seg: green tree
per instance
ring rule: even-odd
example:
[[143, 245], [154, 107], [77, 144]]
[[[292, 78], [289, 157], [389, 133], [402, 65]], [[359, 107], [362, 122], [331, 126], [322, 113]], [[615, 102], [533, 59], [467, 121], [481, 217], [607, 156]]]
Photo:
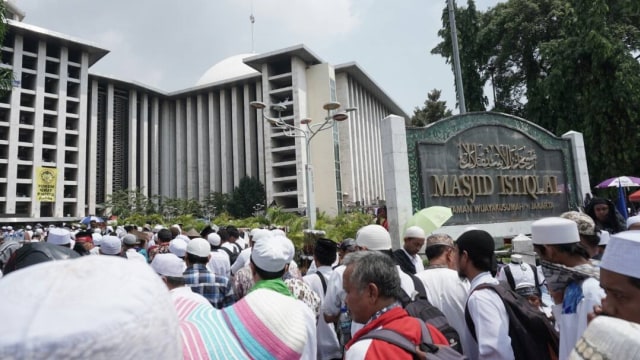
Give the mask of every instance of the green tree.
[[126, 218], [135, 213], [147, 214], [151, 214], [155, 212], [156, 206], [140, 189], [121, 189], [123, 190], [118, 190], [107, 196], [107, 200], [102, 205], [107, 211], [107, 215], [116, 215], [120, 217]]
[[[495, 110], [523, 117], [539, 124], [557, 135], [572, 129], [583, 133], [592, 183], [615, 175], [640, 173], [640, 153], [634, 151], [639, 139], [637, 130], [640, 126], [640, 66], [637, 55], [640, 50], [640, 2], [633, 0], [596, 0], [587, 2], [580, 0], [508, 0], [478, 15], [481, 30], [475, 33], [475, 47], [471, 52], [461, 49], [462, 62], [477, 64], [477, 71], [485, 83], [490, 79], [495, 90]], [[450, 59], [449, 45], [450, 41], [448, 29], [444, 27], [439, 33], [443, 40], [433, 51]], [[463, 70], [465, 96], [468, 82], [474, 89], [476, 78]], [[464, 24], [465, 16], [458, 16]], [[458, 25], [460, 32], [466, 26]]]
[[240, 181], [238, 186], [234, 188], [227, 207], [230, 214], [235, 217], [247, 217], [252, 216], [258, 209], [264, 209], [266, 198], [266, 194], [264, 186], [257, 178], [251, 177], [243, 177]]
[[[477, 35], [484, 26], [484, 21], [483, 14], [476, 10], [475, 2], [472, 0], [467, 0], [467, 8], [455, 7], [456, 25], [459, 46], [460, 60], [466, 106], [467, 111], [485, 111], [488, 103], [488, 99], [484, 94], [484, 87], [486, 80], [484, 76], [486, 68], [486, 59], [487, 55], [486, 51]], [[438, 54], [444, 56], [447, 63], [450, 63], [453, 69], [451, 33], [449, 23], [449, 15], [447, 6], [445, 5], [442, 16], [443, 27], [439, 30], [438, 35], [444, 40], [431, 50], [431, 54]]]
[[411, 119], [411, 125], [416, 126], [423, 126], [441, 119], [452, 115], [452, 111], [446, 107], [446, 101], [440, 101], [441, 91], [437, 89], [434, 89], [430, 92], [429, 92], [422, 108], [418, 107], [414, 108], [414, 113]]
[[207, 196], [202, 203], [202, 207], [203, 215], [208, 218], [214, 217], [218, 214], [220, 214], [227, 211], [227, 207], [229, 203], [230, 199], [230, 195], [226, 193], [218, 192], [210, 192]]

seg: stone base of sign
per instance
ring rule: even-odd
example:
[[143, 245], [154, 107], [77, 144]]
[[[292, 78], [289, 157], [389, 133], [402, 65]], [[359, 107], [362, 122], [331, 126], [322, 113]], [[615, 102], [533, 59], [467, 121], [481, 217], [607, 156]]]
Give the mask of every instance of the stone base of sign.
[[382, 120], [381, 125], [381, 134], [384, 186], [387, 211], [387, 216], [393, 249], [401, 248], [402, 244], [404, 225], [412, 215], [412, 204], [407, 148], [405, 124], [405, 119], [395, 115], [390, 115]]
[[569, 139], [571, 142], [573, 156], [573, 160], [576, 176], [576, 185], [578, 189], [578, 195], [581, 202], [579, 203], [583, 203], [585, 194], [590, 193], [591, 189], [589, 178], [586, 155], [583, 137], [582, 133], [574, 131], [570, 131], [562, 135], [562, 138]]

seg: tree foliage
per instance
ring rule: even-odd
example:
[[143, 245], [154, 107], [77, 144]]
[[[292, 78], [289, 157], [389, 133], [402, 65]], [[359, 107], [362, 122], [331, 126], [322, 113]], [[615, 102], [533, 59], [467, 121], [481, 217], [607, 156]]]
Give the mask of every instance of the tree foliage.
[[446, 107], [446, 101], [440, 100], [441, 90], [434, 89], [430, 92], [429, 92], [422, 108], [418, 107], [414, 108], [414, 113], [411, 119], [411, 125], [420, 127], [452, 115], [452, 111]]
[[266, 200], [266, 192], [264, 186], [258, 178], [250, 177], [243, 177], [240, 181], [238, 186], [233, 189], [227, 208], [231, 215], [237, 217], [247, 217], [264, 208]]
[[[482, 87], [490, 81], [495, 90], [494, 110], [520, 116], [539, 124], [557, 135], [572, 129], [583, 133], [592, 182], [616, 175], [638, 175], [640, 171], [640, 154], [634, 150], [639, 139], [640, 117], [640, 64], [638, 60], [640, 49], [640, 2], [635, 0], [509, 0], [483, 12], [476, 10], [472, 0], [468, 0], [466, 8], [456, 8], [459, 36], [461, 51], [465, 95]], [[442, 55], [449, 61], [451, 57], [448, 18], [443, 17], [442, 42], [431, 51]]]

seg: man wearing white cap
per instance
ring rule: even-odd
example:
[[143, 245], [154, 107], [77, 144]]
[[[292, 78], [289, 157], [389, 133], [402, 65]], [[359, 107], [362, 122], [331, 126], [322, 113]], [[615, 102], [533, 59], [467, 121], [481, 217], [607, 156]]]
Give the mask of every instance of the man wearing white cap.
[[169, 249], [170, 253], [171, 253], [182, 259], [186, 256], [186, 252], [188, 243], [184, 240], [180, 238], [175, 238], [169, 242]]
[[559, 359], [563, 360], [568, 358], [569, 354], [586, 328], [588, 315], [595, 305], [599, 305], [604, 294], [599, 284], [599, 270], [589, 262], [589, 255], [580, 244], [577, 222], [559, 217], [543, 219], [533, 222], [531, 230], [534, 249], [541, 259], [541, 263], [547, 284], [555, 303], [553, 311], [560, 334]]
[[411, 226], [405, 231], [403, 247], [394, 251], [393, 254], [396, 261], [403, 271], [408, 274], [415, 274], [424, 270], [422, 259], [418, 254], [418, 253], [425, 244], [425, 234], [423, 229], [417, 226]]
[[187, 268], [184, 273], [185, 283], [191, 290], [200, 294], [207, 298], [214, 307], [220, 309], [234, 303], [235, 299], [232, 286], [228, 278], [222, 275], [216, 275], [209, 271], [206, 266], [210, 258], [210, 245], [207, 240], [200, 238], [196, 238], [191, 240], [187, 246], [186, 264]]
[[179, 337], [179, 323], [167, 289], [148, 265], [108, 256], [86, 256], [71, 260], [52, 261], [21, 269], [0, 280], [0, 298], [3, 304], [0, 308], [0, 316], [4, 321], [0, 331], [0, 359], [177, 359], [182, 355]]
[[125, 235], [122, 239], [122, 250], [123, 256], [130, 260], [138, 261], [142, 262], [147, 263], [147, 259], [141, 254], [137, 251], [136, 247], [140, 244], [140, 239], [135, 235], [130, 233]]
[[[204, 297], [198, 293], [193, 292], [190, 288], [185, 286], [185, 281], [183, 274], [186, 269], [184, 261], [173, 254], [157, 254], [151, 264], [152, 269], [159, 275], [170, 291], [173, 302], [177, 307], [181, 299], [187, 299], [193, 301], [198, 304], [204, 304], [208, 307], [212, 307], [211, 303]], [[179, 316], [186, 315], [179, 313]]]
[[[250, 267], [256, 284], [251, 288], [250, 293], [260, 289], [266, 289], [288, 297], [295, 297], [282, 279], [287, 265], [290, 261], [290, 248], [293, 247], [290, 240], [285, 237], [279, 236], [270, 238], [266, 238], [259, 240], [254, 244], [250, 259]], [[317, 347], [316, 328], [315, 315], [307, 305], [300, 301], [295, 303], [305, 318], [307, 341], [301, 359], [316, 359]], [[279, 301], [268, 305], [274, 307], [284, 306]], [[300, 312], [296, 308], [295, 312]]]
[[640, 257], [640, 231], [627, 231], [611, 235], [610, 239], [600, 265], [600, 286], [606, 291], [606, 298], [602, 302], [602, 312], [607, 315], [633, 322], [640, 323], [640, 280], [640, 266], [637, 261]]
[[67, 247], [72, 248], [71, 239], [71, 235], [69, 231], [63, 228], [54, 228], [50, 229], [46, 239], [47, 242], [53, 244]]
[[[322, 306], [324, 318], [327, 323], [336, 322], [340, 314], [341, 309], [345, 304], [344, 300], [346, 296], [343, 286], [343, 277], [346, 267], [342, 265], [335, 269], [328, 282], [327, 291]], [[380, 225], [372, 224], [363, 227], [359, 229], [356, 235], [356, 243], [359, 250], [366, 250], [379, 251], [387, 255], [392, 257], [392, 250], [391, 239], [388, 231]], [[401, 288], [409, 297], [413, 297], [415, 289], [412, 278], [401, 270], [397, 264], [396, 268], [401, 280]], [[354, 321], [351, 325], [351, 335], [353, 335], [365, 325]]]
[[468, 335], [464, 313], [470, 285], [468, 280], [460, 278], [457, 265], [458, 255], [452, 238], [446, 234], [433, 234], [426, 238], [425, 252], [430, 264], [424, 271], [416, 273], [416, 277], [422, 281], [425, 286], [427, 298], [432, 305], [441, 310], [451, 325], [458, 333], [463, 352], [468, 355], [471, 350], [466, 348], [471, 344], [466, 338]]
[[110, 235], [107, 235], [103, 237], [99, 251], [100, 255], [120, 256], [122, 248], [122, 243], [119, 237]]
[[221, 249], [221, 238], [216, 232], [212, 232], [207, 235], [207, 240], [210, 245], [210, 259], [207, 265], [208, 269], [215, 274], [225, 275], [227, 278], [231, 278], [231, 267], [229, 259], [229, 255]]

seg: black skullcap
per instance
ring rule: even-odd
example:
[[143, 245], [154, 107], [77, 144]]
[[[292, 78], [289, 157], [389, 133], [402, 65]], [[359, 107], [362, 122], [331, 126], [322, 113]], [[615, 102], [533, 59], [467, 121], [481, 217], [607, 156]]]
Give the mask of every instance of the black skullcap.
[[314, 254], [335, 254], [337, 250], [337, 244], [333, 241], [329, 239], [323, 238], [321, 238], [316, 241], [315, 250]]
[[497, 269], [497, 264], [495, 254], [495, 243], [493, 237], [487, 232], [483, 230], [471, 230], [465, 232], [459, 236], [456, 242], [460, 253], [466, 251], [471, 259], [475, 259], [474, 263], [485, 263], [491, 268], [482, 270], [490, 270], [493, 274]]

